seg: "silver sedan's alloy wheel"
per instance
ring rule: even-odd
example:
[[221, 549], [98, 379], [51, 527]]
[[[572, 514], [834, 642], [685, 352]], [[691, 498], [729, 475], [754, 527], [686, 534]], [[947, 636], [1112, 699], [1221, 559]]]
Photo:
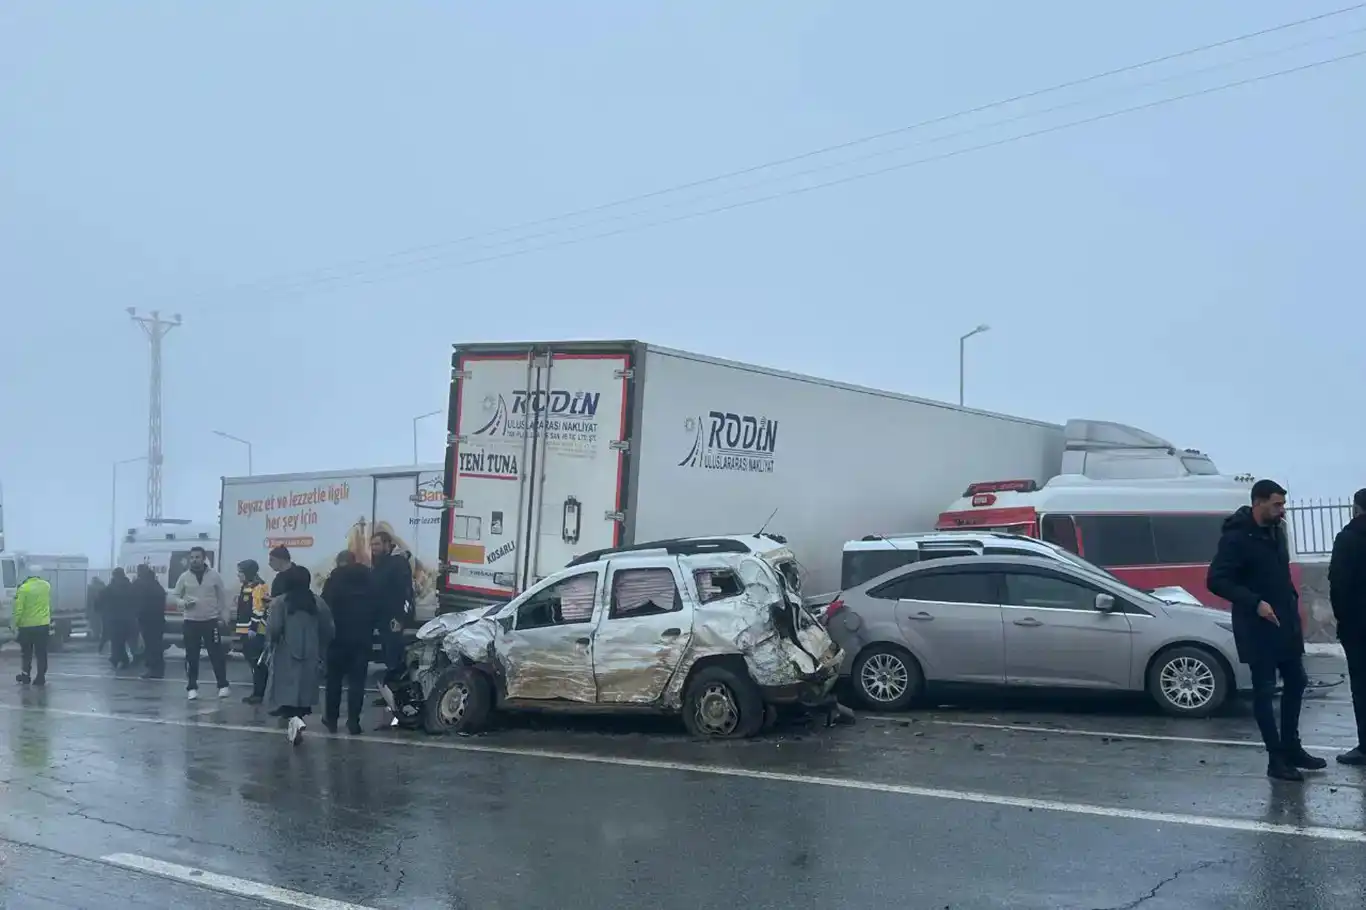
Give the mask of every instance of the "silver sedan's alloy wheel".
[[863, 694], [872, 701], [884, 703], [894, 702], [903, 697], [909, 688], [910, 672], [904, 660], [895, 654], [883, 652], [872, 655], [864, 662], [859, 677], [859, 684]]
[[1163, 698], [1173, 705], [1184, 710], [1195, 710], [1207, 706], [1215, 695], [1217, 684], [1215, 670], [1209, 663], [1194, 656], [1182, 655], [1167, 662], [1160, 671], [1159, 686]]

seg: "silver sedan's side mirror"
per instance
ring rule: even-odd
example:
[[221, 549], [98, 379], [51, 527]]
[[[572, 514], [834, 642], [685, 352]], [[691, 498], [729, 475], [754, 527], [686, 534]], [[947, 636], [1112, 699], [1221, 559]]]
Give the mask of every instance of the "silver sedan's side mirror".
[[1115, 600], [1112, 595], [1105, 593], [1098, 593], [1095, 598], [1095, 609], [1100, 612], [1107, 613], [1115, 612], [1116, 606]]

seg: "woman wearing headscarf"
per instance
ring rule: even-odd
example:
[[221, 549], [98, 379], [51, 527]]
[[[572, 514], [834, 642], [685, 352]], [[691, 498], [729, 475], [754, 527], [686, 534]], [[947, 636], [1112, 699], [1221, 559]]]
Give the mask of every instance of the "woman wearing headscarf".
[[271, 601], [267, 623], [267, 640], [270, 651], [270, 667], [266, 690], [266, 703], [272, 715], [288, 719], [287, 735], [291, 744], [297, 744], [306, 725], [302, 719], [310, 714], [318, 699], [323, 658], [335, 634], [335, 627], [328, 604], [311, 590], [311, 572], [299, 566], [294, 566], [283, 573], [282, 594]]

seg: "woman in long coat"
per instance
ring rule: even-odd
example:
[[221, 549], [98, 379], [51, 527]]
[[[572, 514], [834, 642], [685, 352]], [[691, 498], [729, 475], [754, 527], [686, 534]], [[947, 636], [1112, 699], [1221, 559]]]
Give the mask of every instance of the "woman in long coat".
[[322, 662], [335, 632], [334, 622], [327, 604], [311, 590], [311, 572], [295, 565], [283, 573], [282, 593], [272, 601], [267, 623], [267, 641], [271, 650], [270, 669], [265, 695], [267, 707], [274, 716], [288, 718], [287, 735], [292, 744], [297, 744], [305, 728], [304, 717], [309, 715], [316, 704], [322, 679]]

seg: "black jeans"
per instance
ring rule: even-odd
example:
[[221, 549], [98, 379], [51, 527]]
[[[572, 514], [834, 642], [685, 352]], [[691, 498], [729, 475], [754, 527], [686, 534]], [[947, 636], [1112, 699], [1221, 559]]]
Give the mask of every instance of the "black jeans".
[[35, 626], [33, 627], [20, 627], [16, 634], [21, 647], [21, 668], [24, 676], [30, 676], [35, 656], [37, 665], [36, 680], [44, 681], [48, 666], [48, 648], [49, 626]]
[[347, 688], [347, 716], [349, 721], [359, 723], [364, 705], [365, 686], [371, 651], [369, 643], [361, 644], [341, 642], [332, 644], [329, 648], [327, 658], [324, 718], [333, 723], [339, 718], [342, 686], [344, 682]]
[[165, 672], [164, 646], [165, 620], [164, 615], [144, 615], [139, 617], [139, 625], [144, 644], [144, 657], [147, 669], [147, 676], [155, 678], [164, 678]]
[[264, 698], [269, 672], [269, 663], [262, 660], [265, 649], [265, 636], [262, 632], [254, 636], [248, 636], [245, 640], [243, 647], [243, 655], [251, 668], [253, 685], [252, 696], [258, 698]]
[[384, 684], [392, 687], [398, 684], [406, 674], [405, 660], [406, 656], [406, 644], [403, 631], [393, 631], [386, 625], [379, 633], [386, 670], [383, 677]]
[[133, 621], [123, 616], [109, 618], [109, 637], [111, 645], [109, 660], [111, 666], [118, 668], [128, 665], [131, 661], [128, 644], [134, 636]]
[[187, 690], [197, 690], [201, 647], [208, 651], [211, 664], [219, 689], [228, 687], [226, 664], [220, 625], [217, 620], [184, 620], [183, 625], [184, 644], [186, 655], [187, 679]]
[[1350, 686], [1358, 738], [1358, 749], [1366, 750], [1366, 632], [1339, 636], [1343, 646], [1349, 671]]
[[[1300, 746], [1299, 725], [1303, 694], [1308, 682], [1301, 655], [1280, 661], [1260, 661], [1250, 664], [1253, 687], [1253, 712], [1267, 751], [1272, 754]], [[1278, 728], [1274, 703], [1276, 679], [1278, 672], [1282, 681], [1280, 720]]]

